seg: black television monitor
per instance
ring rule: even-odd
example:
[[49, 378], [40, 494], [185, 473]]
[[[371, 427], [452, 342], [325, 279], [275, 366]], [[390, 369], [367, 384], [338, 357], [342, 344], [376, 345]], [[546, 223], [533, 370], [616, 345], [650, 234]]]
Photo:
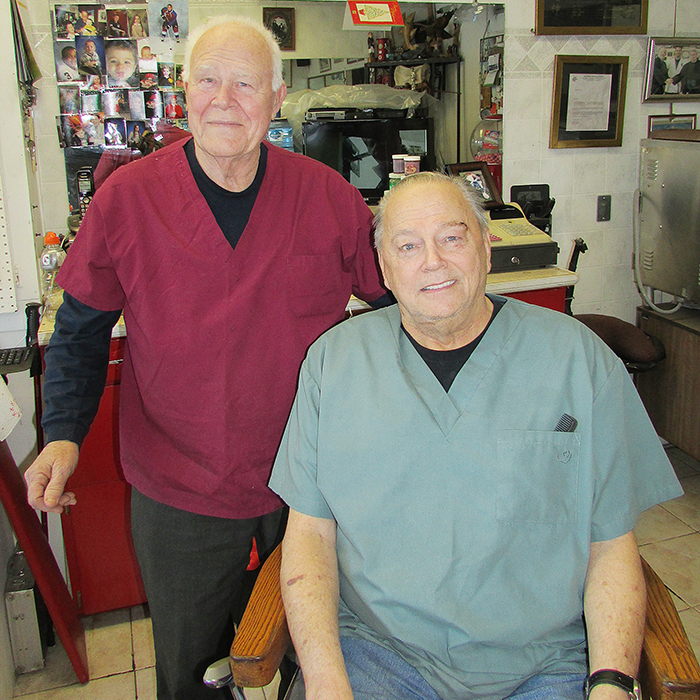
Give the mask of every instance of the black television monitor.
[[389, 174], [393, 172], [392, 155], [398, 154], [421, 155], [421, 170], [435, 170], [433, 119], [428, 117], [415, 118], [354, 119], [342, 120], [320, 120], [303, 123], [303, 147], [306, 155], [322, 162], [339, 172], [358, 189], [368, 204], [377, 204], [389, 186]]

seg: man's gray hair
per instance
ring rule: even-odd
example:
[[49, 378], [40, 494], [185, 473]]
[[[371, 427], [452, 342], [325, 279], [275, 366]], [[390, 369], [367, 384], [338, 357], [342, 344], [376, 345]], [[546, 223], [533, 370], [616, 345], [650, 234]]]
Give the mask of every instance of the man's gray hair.
[[272, 89], [274, 93], [282, 86], [283, 80], [282, 57], [280, 48], [271, 31], [264, 27], [262, 23], [247, 17], [239, 16], [219, 16], [208, 19], [205, 23], [190, 31], [186, 45], [183, 66], [183, 81], [188, 82], [190, 75], [191, 59], [194, 48], [203, 35], [212, 28], [224, 25], [253, 29], [267, 43], [273, 68]]
[[384, 194], [376, 210], [374, 220], [374, 244], [376, 249], [380, 251], [384, 232], [386, 207], [397, 192], [409, 187], [414, 187], [422, 184], [445, 183], [452, 185], [459, 191], [465, 202], [476, 217], [483, 236], [488, 237], [489, 219], [483, 207], [483, 199], [479, 193], [461, 177], [448, 175], [437, 172], [420, 172], [403, 178], [394, 186]]

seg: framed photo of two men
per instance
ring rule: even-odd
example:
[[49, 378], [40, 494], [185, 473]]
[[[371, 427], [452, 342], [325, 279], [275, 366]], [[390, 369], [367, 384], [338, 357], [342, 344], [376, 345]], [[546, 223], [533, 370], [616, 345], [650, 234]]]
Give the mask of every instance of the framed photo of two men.
[[698, 59], [700, 51], [700, 37], [693, 38], [650, 38], [648, 44], [644, 91], [644, 102], [684, 100], [700, 100], [700, 63]]

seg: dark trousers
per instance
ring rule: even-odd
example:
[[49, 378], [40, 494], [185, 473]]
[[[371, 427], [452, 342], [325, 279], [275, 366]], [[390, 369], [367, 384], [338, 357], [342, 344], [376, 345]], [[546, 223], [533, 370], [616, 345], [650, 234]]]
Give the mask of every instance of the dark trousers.
[[229, 692], [208, 689], [202, 682], [203, 674], [209, 664], [228, 655], [233, 636], [232, 618], [243, 608], [249, 594], [245, 576], [254, 537], [262, 562], [282, 539], [286, 522], [286, 508], [252, 519], [227, 519], [190, 513], [157, 502], [132, 489], [132, 534], [151, 614], [155, 649], [158, 700], [212, 700], [231, 697]]

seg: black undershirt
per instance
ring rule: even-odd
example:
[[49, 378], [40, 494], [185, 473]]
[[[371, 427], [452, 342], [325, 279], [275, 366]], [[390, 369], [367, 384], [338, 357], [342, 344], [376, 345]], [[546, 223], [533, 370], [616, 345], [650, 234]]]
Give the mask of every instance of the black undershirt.
[[231, 246], [235, 248], [248, 222], [265, 174], [267, 159], [267, 149], [261, 142], [258, 168], [254, 179], [250, 186], [241, 192], [231, 192], [221, 187], [208, 177], [197, 160], [195, 153], [194, 139], [185, 143], [184, 150], [198, 188], [209, 206], [217, 223]]
[[465, 346], [451, 350], [441, 351], [427, 348], [419, 344], [405, 329], [402, 324], [402, 330], [409, 339], [421, 357], [426, 363], [447, 393], [459, 372], [480, 342], [497, 314], [504, 304], [506, 300], [492, 299], [493, 307], [492, 315], [486, 327], [479, 336]]

